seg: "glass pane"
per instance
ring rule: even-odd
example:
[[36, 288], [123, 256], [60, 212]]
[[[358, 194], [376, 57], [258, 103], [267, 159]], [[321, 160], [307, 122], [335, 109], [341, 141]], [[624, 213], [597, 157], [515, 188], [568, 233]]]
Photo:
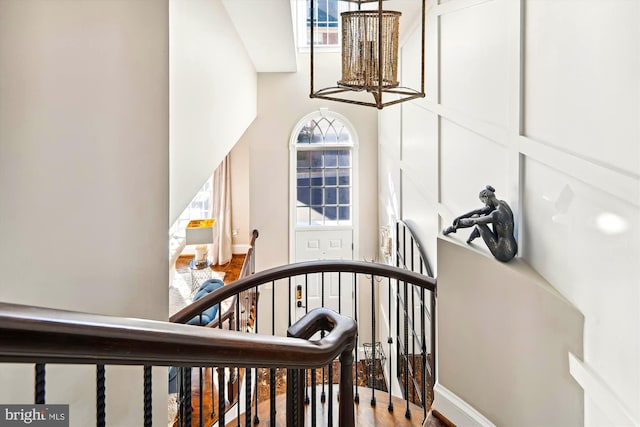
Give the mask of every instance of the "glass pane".
[[323, 169], [311, 169], [310, 184], [313, 187], [322, 187], [323, 185]]
[[350, 207], [340, 207], [338, 208], [339, 212], [339, 220], [343, 221], [350, 220]]
[[324, 198], [325, 196], [324, 203], [326, 205], [336, 205], [337, 203], [337, 188], [331, 187], [326, 187], [324, 193]]
[[336, 186], [337, 184], [337, 169], [325, 169], [324, 174], [324, 182], [325, 186]]
[[321, 129], [322, 135], [326, 135], [328, 133], [329, 129], [332, 125], [330, 121], [324, 117], [320, 119], [317, 122], [318, 127]]
[[322, 130], [318, 127], [318, 122], [317, 124], [314, 120], [314, 127], [313, 127], [311, 139], [311, 143], [317, 144], [318, 143], [322, 143], [324, 138], [323, 139], [323, 134]]
[[351, 170], [349, 169], [338, 169], [339, 183], [340, 186], [346, 186], [350, 185], [350, 174]]
[[321, 188], [314, 188], [312, 189], [311, 190], [311, 205], [322, 205], [323, 203], [323, 189]]
[[338, 140], [338, 136], [334, 127], [332, 126], [326, 131], [325, 136], [325, 143], [336, 143]]
[[348, 188], [340, 188], [338, 189], [339, 195], [339, 204], [342, 205], [346, 205], [350, 204], [350, 188], [346, 187]]
[[310, 177], [309, 173], [309, 169], [297, 169], [297, 186], [309, 186], [309, 177]]
[[324, 211], [324, 215], [326, 219], [334, 221], [337, 220], [337, 208], [335, 207], [325, 207]]
[[318, 168], [322, 167], [323, 165], [322, 152], [320, 151], [312, 151], [310, 152], [309, 152], [311, 164], [311, 167]]
[[309, 205], [310, 197], [310, 191], [308, 187], [304, 187], [300, 188], [301, 187], [297, 188], [297, 197], [298, 205], [302, 204], [303, 205]]
[[297, 218], [297, 224], [300, 225], [309, 225], [310, 221], [310, 209], [307, 207], [298, 207], [296, 208]]
[[334, 168], [337, 167], [338, 159], [338, 151], [332, 150], [328, 151], [325, 151], [324, 156], [324, 164], [325, 168], [329, 168], [330, 167]]
[[310, 167], [310, 157], [309, 152], [305, 151], [298, 151], [297, 154], [297, 167], [300, 168]]
[[351, 155], [350, 150], [338, 150], [337, 153], [339, 166], [342, 167], [347, 167], [351, 166]]
[[300, 131], [297, 138], [297, 142], [300, 144], [309, 144], [311, 141], [312, 131], [311, 133], [311, 128], [307, 126], [304, 126]]
[[349, 133], [347, 129], [343, 126], [340, 130], [339, 135], [338, 137], [340, 142], [347, 143], [351, 142], [351, 138]]

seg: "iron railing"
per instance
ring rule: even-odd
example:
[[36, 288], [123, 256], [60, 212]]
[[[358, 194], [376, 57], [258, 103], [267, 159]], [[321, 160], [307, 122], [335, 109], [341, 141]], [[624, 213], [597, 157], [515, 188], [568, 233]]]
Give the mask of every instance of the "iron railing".
[[[251, 274], [216, 290], [173, 315], [171, 323], [94, 315], [0, 303], [0, 362], [35, 363], [35, 402], [45, 402], [46, 363], [93, 364], [97, 365], [96, 425], [108, 425], [105, 414], [104, 365], [144, 365], [144, 426], [151, 424], [151, 366], [171, 366], [181, 368], [180, 414], [175, 425], [183, 427], [217, 424], [222, 427], [234, 418], [237, 425], [249, 426], [260, 422], [260, 417], [268, 418], [269, 425], [303, 426], [307, 419], [310, 425], [354, 426], [354, 403], [359, 403], [359, 390], [370, 387], [371, 405], [376, 406], [376, 382], [362, 377], [377, 374], [375, 363], [371, 371], [360, 369], [363, 364], [357, 349], [365, 344], [358, 342], [357, 319], [365, 323], [371, 315], [371, 333], [367, 343], [374, 347], [380, 339], [376, 321], [379, 317], [383, 298], [388, 298], [390, 308], [394, 297], [396, 313], [396, 372], [403, 385], [408, 417], [410, 406], [416, 395], [423, 397], [434, 380], [434, 344], [433, 323], [436, 281], [419, 270], [412, 271], [414, 253], [397, 243], [398, 257], [405, 261], [402, 267], [358, 261], [330, 260], [290, 264]], [[203, 327], [179, 325], [218, 303], [220, 320]], [[204, 416], [203, 397], [208, 371], [212, 403], [217, 401], [215, 422]], [[198, 376], [200, 402], [192, 402], [192, 376]], [[397, 240], [417, 244], [398, 228]], [[253, 244], [246, 271], [253, 273]], [[394, 381], [390, 354], [387, 381]], [[306, 291], [303, 298], [293, 297], [299, 286]], [[368, 292], [370, 301], [362, 305], [357, 301]], [[388, 383], [389, 410], [393, 410], [391, 387]], [[415, 360], [423, 364], [420, 379], [413, 378], [419, 374]], [[259, 385], [262, 381], [268, 384], [268, 390], [261, 394]], [[410, 393], [408, 383], [421, 392]], [[334, 370], [340, 372], [339, 381], [334, 381]], [[279, 383], [286, 383], [286, 392], [279, 389]], [[426, 409], [427, 401], [423, 398], [419, 402]], [[213, 387], [215, 377], [222, 387]], [[229, 400], [230, 389], [235, 398]], [[286, 408], [279, 404], [286, 399]]]

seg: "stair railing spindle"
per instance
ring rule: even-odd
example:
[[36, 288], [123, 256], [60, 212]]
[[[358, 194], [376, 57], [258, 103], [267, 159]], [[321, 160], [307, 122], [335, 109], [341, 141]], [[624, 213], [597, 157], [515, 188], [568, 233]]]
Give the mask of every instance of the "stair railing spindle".
[[35, 389], [34, 396], [35, 404], [45, 404], [45, 392], [46, 370], [46, 365], [38, 362], [35, 366]]
[[149, 365], [145, 365], [144, 368], [144, 427], [152, 427], [152, 367]]
[[105, 381], [106, 383], [105, 366], [102, 364], [98, 364], [96, 367], [96, 427], [106, 427], [106, 392]]

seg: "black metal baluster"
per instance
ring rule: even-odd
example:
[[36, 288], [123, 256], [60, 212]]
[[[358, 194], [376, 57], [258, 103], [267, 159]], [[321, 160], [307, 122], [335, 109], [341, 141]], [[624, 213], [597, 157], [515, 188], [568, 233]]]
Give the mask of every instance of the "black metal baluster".
[[372, 395], [370, 403], [372, 407], [376, 406], [375, 390], [376, 374], [376, 346], [375, 342], [376, 330], [376, 316], [375, 293], [375, 277], [373, 274], [371, 277], [371, 298], [372, 306], [371, 304], [372, 322], [372, 334], [371, 341], [372, 357], [370, 369], [371, 377], [371, 387]]
[[276, 369], [271, 367], [270, 372], [270, 425], [275, 426], [276, 424]]
[[331, 427], [333, 424], [333, 361], [328, 366], [328, 393], [329, 397], [328, 410], [328, 417], [327, 419], [328, 423], [328, 427]]
[[408, 349], [409, 349], [408, 340], [408, 285], [406, 281], [402, 283], [404, 283], [404, 341], [403, 345], [404, 349], [404, 353], [405, 373], [404, 378], [406, 409], [405, 414], [405, 418], [410, 419], [411, 415], [409, 407], [409, 360]]
[[[421, 324], [421, 337], [422, 367], [421, 390], [422, 396], [423, 416], [426, 421], [427, 414], [427, 394], [426, 396], [427, 389], [426, 384], [427, 376], [426, 369], [427, 359], [426, 336], [426, 319], [425, 312], [427, 309], [425, 301], [425, 288], [420, 288], [420, 302]], [[420, 261], [420, 273], [423, 274], [423, 263], [421, 258]]]
[[215, 416], [215, 406], [214, 404], [215, 400], [214, 377], [214, 367], [210, 367], [206, 369], [211, 371], [210, 376], [211, 404], [211, 412], [210, 417], [212, 420]]
[[[270, 380], [270, 419], [271, 425], [275, 426], [276, 406], [275, 370], [276, 369], [271, 368], [269, 372]], [[275, 281], [272, 281], [272, 303], [271, 312], [272, 336], [275, 336], [275, 300], [276, 296], [275, 289]], [[291, 278], [289, 278], [289, 295], [291, 295]], [[291, 299], [289, 299], [289, 314], [291, 310]], [[290, 317], [289, 320], [290, 323]]]
[[105, 367], [103, 364], [97, 364], [96, 367], [96, 427], [106, 427], [106, 389], [105, 384], [106, 380]]
[[288, 309], [288, 322], [287, 327], [290, 327], [292, 323], [292, 302], [293, 304], [292, 298], [292, 294], [291, 285], [292, 287], [291, 277], [289, 277], [288, 280], [288, 296], [289, 300]]
[[[254, 333], [258, 335], [258, 307], [259, 309], [258, 300], [258, 285], [254, 289], [254, 294], [253, 299], [254, 297], [255, 310]], [[253, 421], [254, 424], [259, 424], [260, 420], [258, 414], [259, 396], [258, 398], [259, 393], [254, 393], [255, 405], [254, 403], [255, 412], [254, 410], [255, 415]], [[252, 275], [255, 270], [255, 267], [252, 262]], [[252, 254], [252, 260], [254, 262], [255, 253], [254, 251]], [[271, 424], [275, 426], [275, 423]]]
[[[246, 413], [245, 416], [245, 427], [251, 427], [251, 419], [252, 413], [251, 409], [252, 395], [252, 373], [250, 368], [245, 368], [245, 390], [246, 394], [245, 399], [245, 409]], [[238, 420], [240, 419], [239, 400], [238, 402]], [[256, 387], [258, 382], [256, 377]]]
[[144, 368], [144, 427], [152, 427], [152, 367], [149, 365], [145, 365]]
[[430, 387], [432, 391], [437, 379], [436, 374], [436, 292], [430, 292], [430, 314], [431, 312], [430, 321], [430, 342], [431, 346], [430, 350], [431, 356], [431, 365], [430, 363], [431, 370]]
[[[311, 378], [310, 382], [311, 386], [311, 417], [312, 427], [316, 427], [317, 404], [317, 394], [316, 385], [317, 387], [316, 380], [316, 369], [311, 369]], [[306, 373], [305, 376], [306, 378]]]
[[[325, 274], [323, 271], [321, 274], [321, 305], [324, 309], [325, 305]], [[320, 401], [324, 404], [326, 402], [325, 385], [325, 368], [323, 365], [322, 370], [322, 388]], [[323, 339], [325, 335], [325, 331], [323, 329], [321, 332], [321, 339]]]
[[[415, 347], [415, 300], [415, 287], [412, 283], [410, 288], [411, 294], [411, 310], [409, 318], [411, 326], [411, 363], [407, 359], [407, 363], [411, 368], [411, 370], [407, 370], [407, 374], [412, 373], [411, 382], [412, 391], [411, 395], [415, 397], [416, 391], [417, 393], [413, 376], [415, 376], [415, 354], [416, 356]], [[411, 271], [415, 271], [415, 256], [414, 252], [415, 246], [415, 242], [412, 234], [410, 240], [411, 262]], [[408, 348], [408, 342], [407, 345]]]
[[[218, 417], [218, 426], [225, 426], [226, 424], [225, 420], [226, 410], [226, 405], [225, 388], [226, 384], [225, 373], [225, 366], [219, 366], [218, 369]], [[191, 425], [192, 424], [187, 424], [187, 427]]]
[[45, 404], [45, 392], [46, 370], [46, 364], [37, 363], [35, 366], [35, 389], [34, 396], [35, 404]]
[[[308, 387], [307, 386], [307, 374], [305, 370], [305, 374], [303, 376], [303, 384], [305, 392], [304, 403], [304, 404], [308, 404], [310, 403]], [[305, 316], [308, 312], [308, 274], [305, 273]], [[313, 401], [315, 406], [315, 398]], [[314, 375], [314, 382], [315, 380], [315, 373]]]
[[[358, 375], [358, 336], [356, 333], [356, 337], [354, 351], [355, 356], [354, 359], [356, 369], [355, 370], [355, 377], [354, 384], [355, 388], [354, 401], [355, 403], [359, 403], [359, 398]], [[353, 273], [353, 278], [354, 312], [354, 319], [357, 325], [358, 319], [358, 315], [357, 282], [357, 273]]]
[[[241, 383], [240, 376], [240, 368], [238, 368], [237, 376], [238, 380], [237, 401], [236, 406], [235, 404], [236, 410], [236, 427], [241, 427], [240, 414], [240, 407], [241, 403], [240, 392], [240, 381]], [[245, 375], [245, 381], [246, 379], [246, 373]], [[232, 406], [233, 408], [233, 404], [232, 402]]]
[[188, 426], [192, 426], [192, 386], [191, 377], [192, 367], [186, 367], [182, 369], [184, 394], [183, 395], [183, 407], [184, 415], [183, 419], [184, 421], [184, 425]]
[[204, 382], [203, 374], [204, 370], [203, 367], [199, 367], [199, 413], [200, 427], [204, 427], [204, 404], [203, 400]]
[[[389, 345], [389, 372], [388, 376], [389, 380], [389, 385], [387, 383], [389, 400], [388, 405], [388, 412], [393, 412], [393, 407], [391, 390], [392, 374], [392, 348], [393, 340], [391, 336], [392, 330], [391, 319], [391, 315], [389, 315], [389, 320], [388, 331], [389, 333], [387, 341]], [[391, 314], [391, 305], [392, 301], [391, 294], [391, 278], [388, 278], [388, 306], [389, 314]]]

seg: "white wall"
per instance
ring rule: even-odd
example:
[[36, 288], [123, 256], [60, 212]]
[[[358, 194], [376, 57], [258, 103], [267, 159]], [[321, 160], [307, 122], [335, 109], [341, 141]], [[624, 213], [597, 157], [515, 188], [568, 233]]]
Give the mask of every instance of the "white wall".
[[242, 138], [232, 149], [230, 155], [231, 190], [232, 218], [232, 230], [237, 231], [237, 235], [232, 236], [234, 253], [245, 253], [248, 248], [251, 238], [250, 234], [252, 230], [250, 226], [250, 153], [248, 141]]
[[[568, 352], [582, 358], [584, 320], [581, 313], [536, 273], [520, 258], [508, 263], [499, 263], [490, 255], [471, 249], [463, 242], [443, 238], [438, 240], [439, 285], [438, 294], [438, 370], [442, 384], [498, 426], [582, 426], [584, 413], [582, 390], [570, 374]], [[439, 408], [440, 395], [436, 392], [435, 408]]]
[[[640, 423], [640, 274], [635, 267], [640, 256], [640, 3], [632, 0], [528, 0], [521, 2], [505, 0], [451, 0], [429, 7], [427, 21], [427, 98], [382, 111], [380, 119], [380, 221], [390, 224], [396, 216], [416, 221], [432, 262], [441, 255], [435, 252], [436, 235], [458, 214], [480, 206], [477, 194], [487, 183], [496, 187], [498, 197], [507, 201], [515, 211], [521, 257], [585, 315], [584, 361], [579, 362], [589, 380], [580, 380], [585, 387], [584, 423], [588, 426]], [[402, 49], [403, 84], [414, 86], [418, 75], [408, 67], [418, 65], [420, 54], [417, 34], [413, 35]], [[453, 239], [466, 239], [468, 233], [461, 231]], [[477, 249], [488, 253], [483, 243], [473, 243]], [[447, 387], [446, 376], [439, 379]]]
[[[167, 319], [167, 255], [169, 152], [168, 2], [164, 0], [81, 2], [73, 0], [0, 0], [0, 228], [0, 301], [124, 316]], [[68, 368], [49, 366], [47, 380], [47, 402], [71, 404], [71, 426], [86, 426], [95, 422], [95, 367]], [[138, 425], [142, 417], [143, 367], [109, 367], [107, 372], [109, 394], [108, 425]], [[0, 394], [2, 403], [27, 403], [33, 401], [33, 365], [11, 370], [5, 364], [0, 372], [0, 382], [7, 385]], [[160, 380], [154, 404], [157, 425], [166, 419], [166, 385]], [[160, 370], [156, 376], [163, 379], [167, 372]]]
[[169, 0], [170, 56], [170, 159], [170, 223], [174, 222], [243, 133], [256, 115], [257, 76], [253, 65], [223, 5], [221, 0]]
[[[358, 203], [360, 207], [359, 216], [354, 222], [359, 231], [358, 251], [361, 258], [371, 259], [377, 252], [377, 226], [376, 209], [377, 188], [376, 169], [377, 160], [376, 109], [309, 98], [309, 55], [301, 54], [297, 61], [301, 69], [296, 73], [259, 73], [258, 117], [243, 136], [250, 144], [250, 218], [251, 228], [257, 228], [260, 234], [257, 244], [256, 268], [259, 270], [289, 263], [289, 142], [294, 126], [304, 116], [323, 107], [344, 115], [355, 127], [359, 140], [359, 177], [360, 187]], [[339, 53], [316, 56], [317, 85], [330, 81], [329, 70], [341, 66]], [[267, 294], [261, 294], [261, 302], [267, 302]], [[281, 301], [288, 300], [285, 293]]]

